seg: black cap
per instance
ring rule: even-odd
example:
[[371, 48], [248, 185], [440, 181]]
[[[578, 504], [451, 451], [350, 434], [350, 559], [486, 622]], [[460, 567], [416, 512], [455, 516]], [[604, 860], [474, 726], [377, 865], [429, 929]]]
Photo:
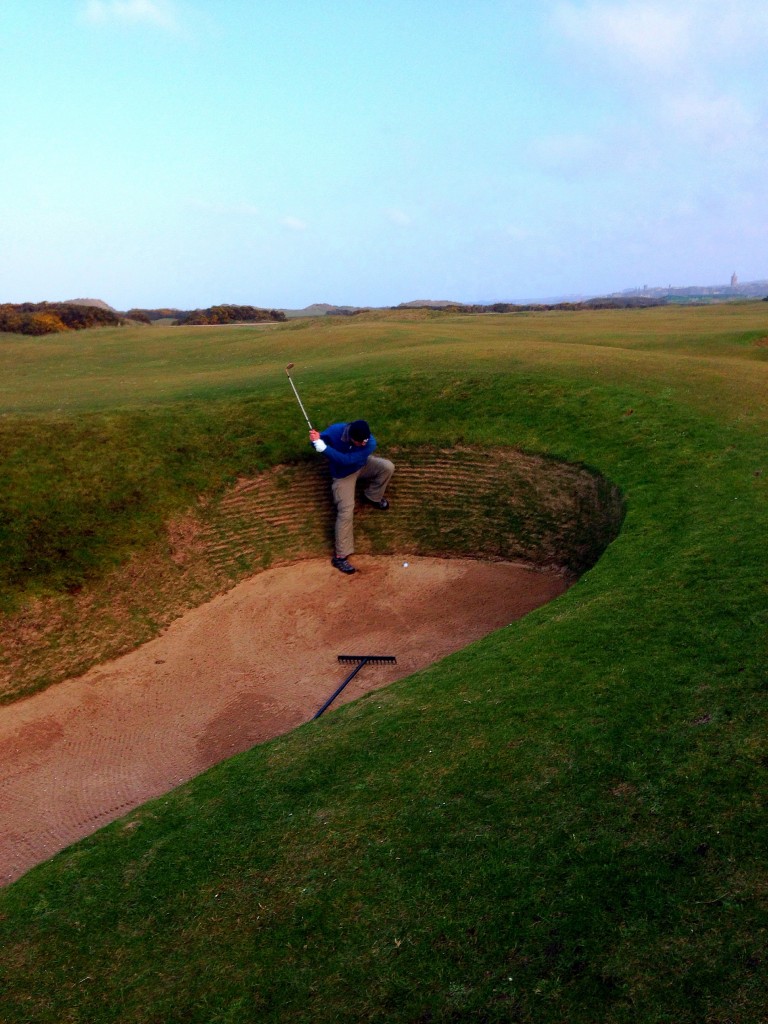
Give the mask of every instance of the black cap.
[[355, 420], [349, 424], [349, 435], [350, 439], [359, 442], [367, 441], [370, 436], [370, 431], [369, 424], [364, 420]]

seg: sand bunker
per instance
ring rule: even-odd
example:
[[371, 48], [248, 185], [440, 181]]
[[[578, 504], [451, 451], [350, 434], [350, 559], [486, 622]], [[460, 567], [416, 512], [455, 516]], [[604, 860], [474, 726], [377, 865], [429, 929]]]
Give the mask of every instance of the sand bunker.
[[381, 654], [397, 656], [397, 665], [367, 665], [327, 711], [414, 672], [523, 615], [562, 593], [568, 584], [560, 574], [539, 572], [521, 564], [409, 557], [407, 569], [402, 558], [356, 556], [359, 573], [346, 578], [331, 568], [328, 559], [306, 561], [260, 574], [174, 622], [162, 636], [131, 653], [16, 704], [0, 708], [0, 805], [4, 809], [0, 845], [0, 884], [6, 884], [75, 841], [226, 758], [309, 721], [354, 666], [338, 665], [338, 654]]

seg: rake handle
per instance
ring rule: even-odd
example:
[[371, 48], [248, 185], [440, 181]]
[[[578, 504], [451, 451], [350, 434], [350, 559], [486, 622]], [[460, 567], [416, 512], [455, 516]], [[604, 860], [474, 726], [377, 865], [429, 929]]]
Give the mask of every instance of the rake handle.
[[313, 717], [314, 720], [320, 717], [323, 713], [343, 690], [347, 685], [367, 662], [372, 659], [364, 658], [355, 667], [316, 713]]

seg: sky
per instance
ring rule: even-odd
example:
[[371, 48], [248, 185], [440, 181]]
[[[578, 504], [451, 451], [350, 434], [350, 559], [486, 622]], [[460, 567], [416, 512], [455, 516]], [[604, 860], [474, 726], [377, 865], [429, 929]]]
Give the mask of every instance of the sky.
[[0, 5], [0, 303], [98, 297], [118, 309], [167, 307], [189, 309], [224, 303], [298, 309], [315, 302], [380, 307], [418, 299], [488, 302], [605, 294], [633, 287], [727, 283], [735, 271], [741, 281], [768, 279], [768, 6], [757, 0], [279, 0], [4, 0]]

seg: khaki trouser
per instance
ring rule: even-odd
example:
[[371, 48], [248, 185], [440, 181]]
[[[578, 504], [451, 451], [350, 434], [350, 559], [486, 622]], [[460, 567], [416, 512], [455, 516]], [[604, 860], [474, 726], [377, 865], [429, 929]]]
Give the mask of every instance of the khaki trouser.
[[361, 470], [343, 478], [332, 480], [332, 492], [336, 508], [335, 539], [335, 552], [337, 557], [345, 558], [354, 552], [353, 520], [355, 501], [355, 488], [358, 480], [368, 481], [363, 493], [373, 501], [381, 500], [394, 470], [394, 464], [387, 459], [371, 455]]

